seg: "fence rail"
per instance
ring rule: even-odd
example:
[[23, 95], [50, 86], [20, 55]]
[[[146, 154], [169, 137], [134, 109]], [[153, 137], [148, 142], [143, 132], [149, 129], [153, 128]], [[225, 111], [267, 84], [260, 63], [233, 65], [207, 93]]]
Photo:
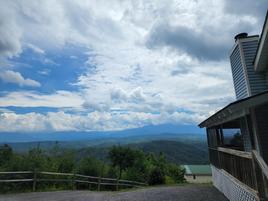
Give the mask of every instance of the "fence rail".
[[[0, 183], [7, 183], [28, 182], [32, 182], [32, 191], [36, 191], [37, 184], [41, 182], [64, 182], [71, 183], [73, 189], [76, 189], [78, 183], [86, 183], [90, 185], [93, 184], [97, 186], [98, 191], [102, 190], [101, 189], [101, 186], [115, 186], [117, 191], [118, 190], [120, 186], [127, 187], [136, 187], [134, 188], [146, 186], [148, 185], [145, 183], [135, 181], [125, 180], [121, 180], [114, 178], [97, 177], [95, 176], [84, 175], [72, 173], [59, 173], [55, 172], [37, 171], [17, 171], [13, 172], [0, 172], [0, 176], [3, 175], [9, 175], [14, 177], [11, 179], [0, 179]], [[31, 175], [32, 178], [15, 179], [14, 176], [21, 175]], [[42, 178], [42, 175], [49, 176], [53, 176], [66, 177], [64, 178]]]
[[218, 154], [220, 167], [242, 182], [253, 189], [257, 190], [255, 178], [255, 172], [253, 167], [252, 158], [252, 154], [249, 152], [243, 152], [241, 151], [224, 148], [218, 148]]

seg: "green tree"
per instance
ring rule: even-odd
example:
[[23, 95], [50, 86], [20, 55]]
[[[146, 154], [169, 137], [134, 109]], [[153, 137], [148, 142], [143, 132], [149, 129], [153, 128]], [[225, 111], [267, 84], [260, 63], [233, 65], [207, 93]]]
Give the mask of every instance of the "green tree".
[[7, 144], [4, 144], [0, 149], [0, 167], [6, 166], [11, 160], [13, 156], [13, 151], [11, 147]]
[[121, 179], [122, 173], [123, 171], [132, 166], [133, 166], [135, 159], [135, 151], [134, 151], [128, 147], [117, 146], [113, 146], [110, 150], [108, 154], [108, 156], [111, 162], [113, 167], [117, 167], [119, 171], [119, 173], [118, 178]]
[[33, 169], [42, 170], [49, 170], [50, 168], [48, 162], [48, 158], [39, 146], [38, 147], [31, 149], [25, 157], [24, 163], [28, 170], [35, 170]]
[[184, 169], [177, 165], [173, 164], [167, 164], [166, 169], [166, 175], [172, 178], [175, 183], [180, 183], [185, 182], [184, 173], [185, 175], [185, 169]]
[[149, 178], [148, 181], [149, 185], [151, 185], [164, 184], [165, 180], [165, 175], [163, 169], [162, 171], [159, 167], [155, 167], [153, 168], [152, 168], [149, 174]]
[[125, 175], [126, 179], [130, 180], [143, 182], [147, 182], [148, 172], [148, 163], [146, 159], [146, 157], [143, 151], [137, 150], [133, 151], [135, 152], [134, 161], [132, 166], [127, 168]]
[[239, 132], [235, 134], [234, 135], [230, 141], [230, 143], [231, 145], [236, 147], [241, 148], [243, 147], [243, 141], [242, 136]]
[[100, 161], [92, 157], [89, 156], [81, 160], [78, 166], [78, 171], [81, 175], [82, 174], [93, 176], [98, 176], [102, 175], [103, 165], [104, 164]]

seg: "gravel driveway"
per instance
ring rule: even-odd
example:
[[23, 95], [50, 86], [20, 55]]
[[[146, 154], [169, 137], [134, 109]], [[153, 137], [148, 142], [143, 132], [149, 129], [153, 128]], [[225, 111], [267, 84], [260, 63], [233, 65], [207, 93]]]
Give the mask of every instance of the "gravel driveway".
[[229, 201], [218, 190], [211, 186], [205, 186], [185, 185], [187, 186], [165, 187], [156, 187], [140, 189], [126, 192], [103, 192], [81, 191], [68, 191], [46, 192], [26, 193], [7, 195], [0, 195], [0, 201]]

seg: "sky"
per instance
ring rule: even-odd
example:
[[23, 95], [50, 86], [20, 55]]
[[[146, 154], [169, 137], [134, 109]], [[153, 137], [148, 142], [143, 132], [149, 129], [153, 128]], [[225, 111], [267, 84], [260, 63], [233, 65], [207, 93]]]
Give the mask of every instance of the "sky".
[[239, 33], [260, 34], [268, 5], [268, 0], [245, 0], [241, 1], [227, 0], [120, 0], [64, 0], [60, 1], [48, 0], [44, 1], [38, 0], [0, 0], [0, 132], [108, 131], [142, 127], [149, 125], [171, 124], [182, 125], [196, 125], [222, 107], [235, 100], [233, 85], [229, 60], [229, 53], [234, 43], [234, 36]]

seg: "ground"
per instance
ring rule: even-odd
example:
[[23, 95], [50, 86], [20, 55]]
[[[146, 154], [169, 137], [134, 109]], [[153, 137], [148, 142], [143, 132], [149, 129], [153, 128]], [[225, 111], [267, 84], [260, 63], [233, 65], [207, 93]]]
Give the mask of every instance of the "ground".
[[46, 192], [24, 193], [8, 195], [0, 195], [0, 201], [229, 201], [217, 189], [211, 186], [194, 185], [188, 185], [184, 186], [164, 187], [156, 187], [140, 189], [130, 191], [120, 192], [104, 192], [82, 191], [68, 191]]

